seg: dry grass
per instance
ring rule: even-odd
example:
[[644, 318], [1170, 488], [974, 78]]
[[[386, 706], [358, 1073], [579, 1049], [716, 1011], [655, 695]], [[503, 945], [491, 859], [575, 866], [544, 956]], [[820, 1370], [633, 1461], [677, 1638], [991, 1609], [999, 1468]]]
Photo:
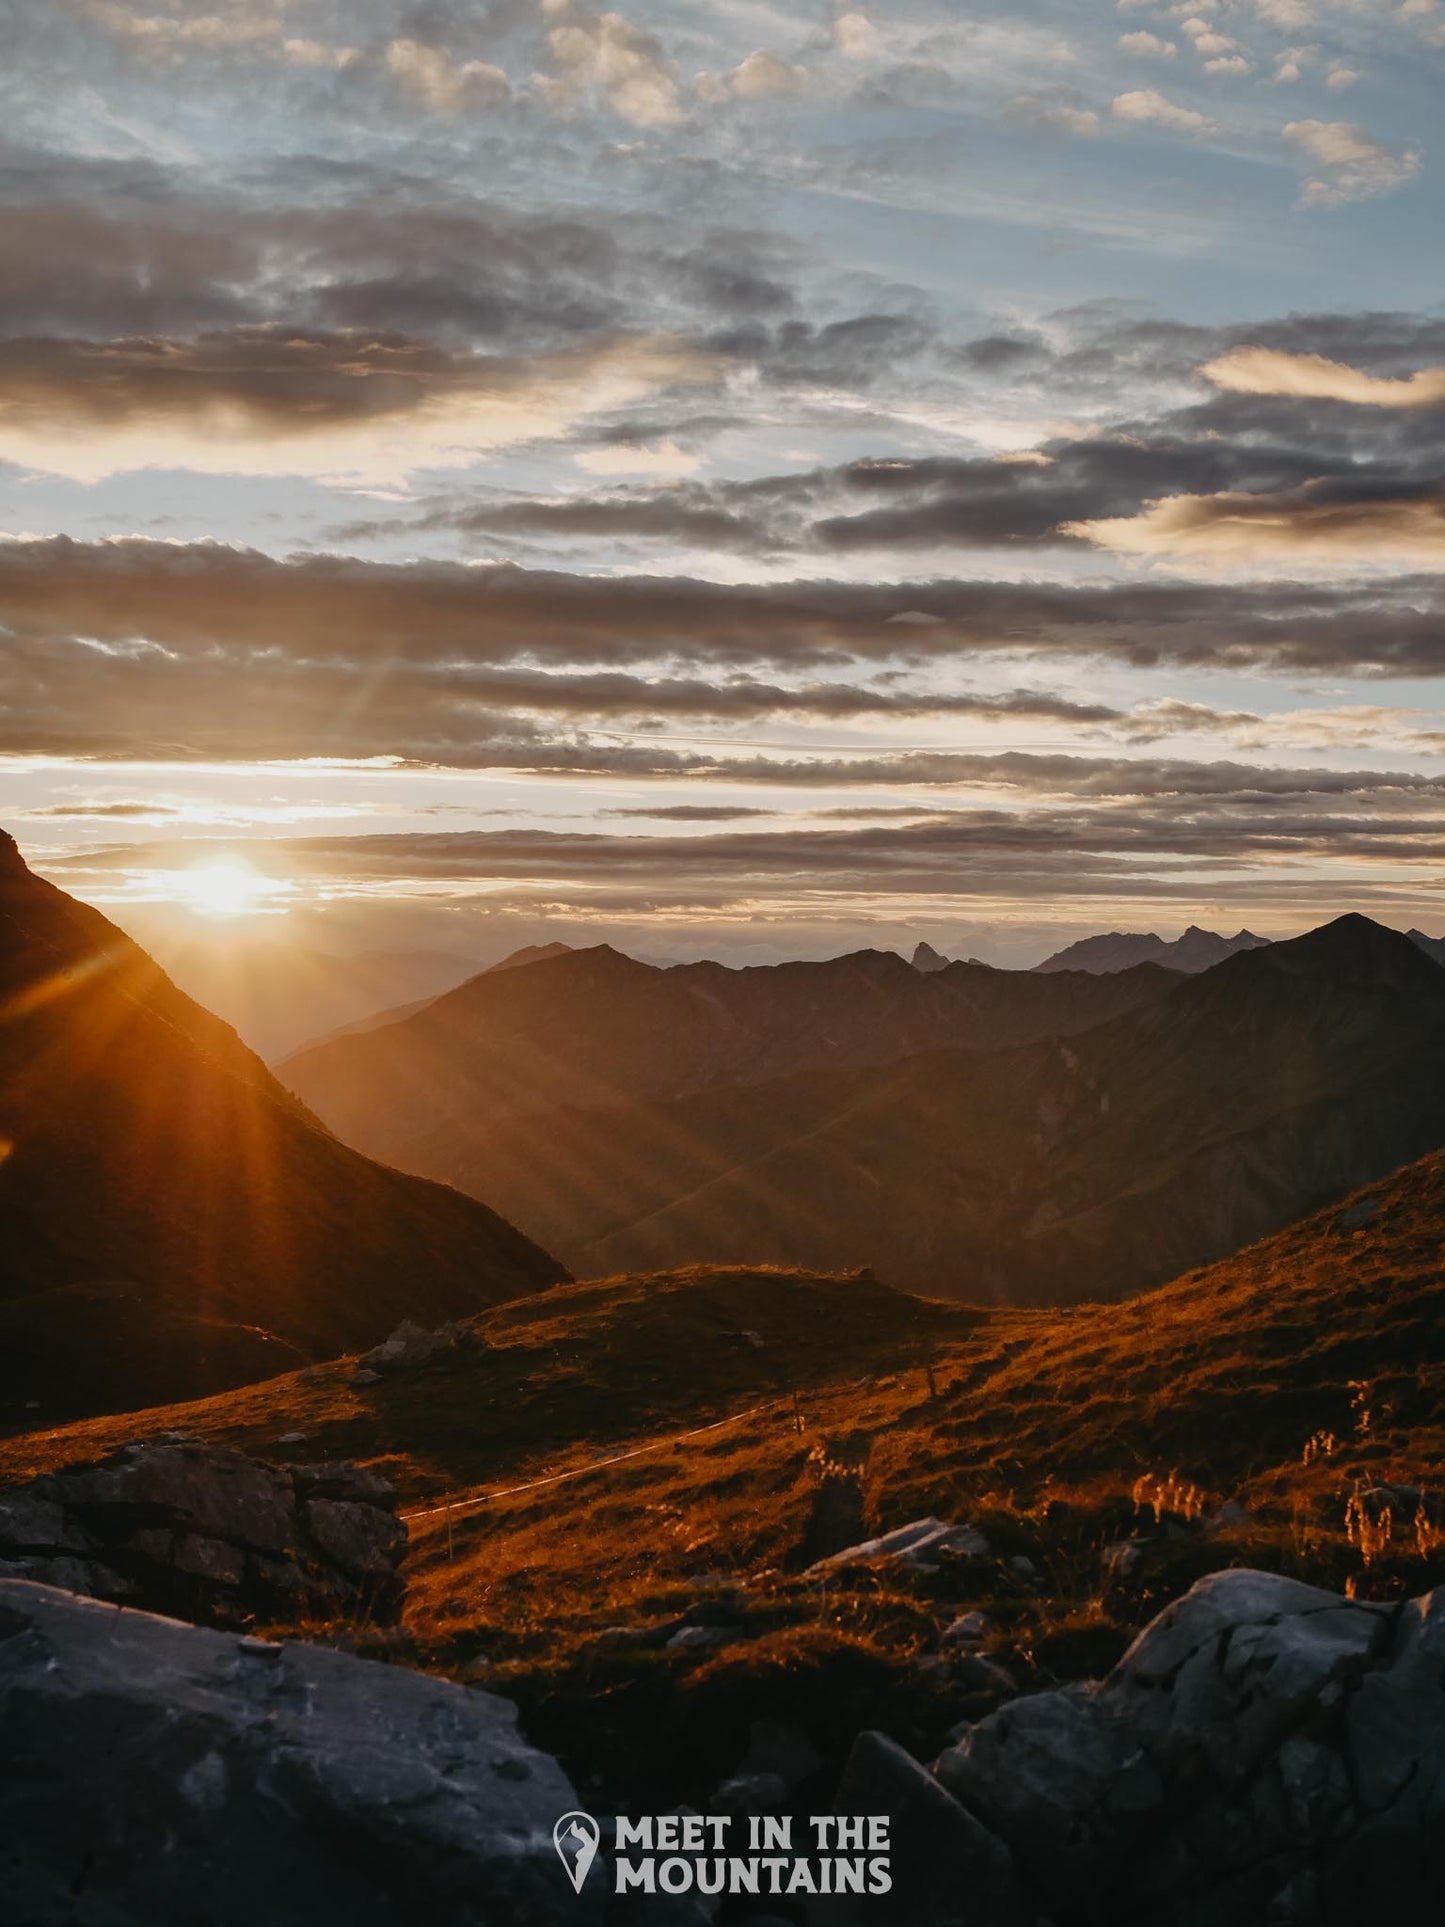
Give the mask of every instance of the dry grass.
[[[578, 1477], [414, 1522], [407, 1628], [418, 1662], [499, 1688], [521, 1701], [530, 1730], [586, 1783], [597, 1777], [633, 1798], [700, 1799], [735, 1763], [752, 1713], [796, 1714], [828, 1751], [866, 1722], [924, 1753], [984, 1703], [964, 1670], [938, 1661], [942, 1631], [959, 1612], [982, 1606], [991, 1621], [985, 1648], [1023, 1689], [1105, 1670], [1144, 1620], [1206, 1570], [1246, 1562], [1385, 1597], [1445, 1580], [1445, 1537], [1428, 1496], [1388, 1512], [1359, 1496], [1386, 1487], [1430, 1495], [1445, 1487], [1445, 1292], [1438, 1227], [1445, 1223], [1445, 1164], [1432, 1159], [1368, 1193], [1378, 1208], [1361, 1228], [1337, 1209], [1147, 1299], [1062, 1312], [976, 1311], [901, 1296], [865, 1277], [707, 1267], [574, 1285], [473, 1320], [482, 1348], [449, 1353], [411, 1377], [357, 1388], [343, 1362], [200, 1403], [0, 1443], [0, 1484], [171, 1425], [277, 1457], [350, 1455], [389, 1471], [412, 1507], [562, 1472]], [[814, 1582], [802, 1570], [825, 1534], [837, 1544], [929, 1514], [976, 1521], [990, 1538], [990, 1558], [945, 1562], [937, 1574], [861, 1568]], [[671, 1631], [723, 1626], [735, 1641], [711, 1652], [667, 1647]], [[1104, 1569], [1103, 1549], [1136, 1536], [1143, 1550], [1125, 1577]], [[768, 1409], [682, 1443], [675, 1434], [763, 1402]], [[595, 1470], [592, 1461], [641, 1447], [641, 1456]]]

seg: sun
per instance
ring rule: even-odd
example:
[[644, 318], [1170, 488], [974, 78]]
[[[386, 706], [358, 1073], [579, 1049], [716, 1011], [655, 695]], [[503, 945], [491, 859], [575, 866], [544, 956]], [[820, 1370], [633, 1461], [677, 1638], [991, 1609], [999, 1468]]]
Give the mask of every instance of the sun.
[[229, 917], [241, 915], [257, 907], [261, 900], [276, 890], [276, 883], [256, 872], [247, 862], [219, 859], [195, 864], [182, 878], [186, 901], [197, 911], [213, 917]]

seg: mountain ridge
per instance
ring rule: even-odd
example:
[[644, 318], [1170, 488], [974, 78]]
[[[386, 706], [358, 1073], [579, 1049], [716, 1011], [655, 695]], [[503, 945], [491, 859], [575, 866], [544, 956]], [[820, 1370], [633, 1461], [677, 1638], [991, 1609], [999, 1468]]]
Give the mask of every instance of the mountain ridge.
[[11, 837], [0, 843], [0, 1422], [12, 1421], [34, 1399], [51, 1416], [233, 1382], [384, 1336], [403, 1316], [442, 1318], [561, 1280], [565, 1269], [488, 1207], [441, 1185], [386, 1169], [345, 1146], [223, 1023], [179, 991], [150, 956], [105, 918], [31, 873]]

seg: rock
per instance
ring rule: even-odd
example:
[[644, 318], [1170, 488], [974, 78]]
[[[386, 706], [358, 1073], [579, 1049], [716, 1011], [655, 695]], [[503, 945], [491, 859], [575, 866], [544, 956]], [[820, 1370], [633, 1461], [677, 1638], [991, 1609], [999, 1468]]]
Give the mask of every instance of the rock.
[[1007, 1564], [1010, 1571], [1028, 1583], [1035, 1583], [1041, 1576], [1038, 1566], [1031, 1559], [1024, 1555], [1015, 1555], [1008, 1559]]
[[1445, 1588], [1402, 1607], [1347, 1600], [1274, 1574], [1233, 1569], [1206, 1577], [1144, 1629], [1105, 1682], [1019, 1698], [965, 1730], [936, 1763], [937, 1776], [958, 1801], [1012, 1847], [1035, 1904], [1070, 1924], [1136, 1919], [1212, 1927], [1265, 1919], [1306, 1927], [1431, 1913], [1445, 1869]]
[[665, 1640], [666, 1650], [694, 1653], [706, 1653], [736, 1642], [741, 1636], [735, 1626], [709, 1625], [685, 1625]]
[[360, 1367], [353, 1371], [351, 1381], [353, 1385], [364, 1386], [369, 1386], [380, 1382], [382, 1375], [376, 1371], [365, 1367]]
[[1137, 1575], [1144, 1565], [1147, 1555], [1147, 1543], [1138, 1539], [1128, 1539], [1105, 1546], [1100, 1555], [1101, 1568], [1106, 1579], [1115, 1583], [1126, 1583]]
[[221, 1626], [293, 1621], [320, 1612], [395, 1623], [405, 1594], [399, 1570], [406, 1543], [406, 1530], [395, 1516], [395, 1489], [375, 1475], [349, 1465], [275, 1466], [199, 1440], [171, 1434], [132, 1443], [101, 1461], [52, 1473], [0, 1498], [0, 1571], [93, 1596]]
[[980, 1654], [965, 1652], [952, 1660], [951, 1669], [955, 1683], [970, 1693], [985, 1693], [1003, 1696], [1014, 1694], [1017, 1690], [1013, 1677], [1001, 1664]]
[[789, 1784], [779, 1775], [770, 1771], [735, 1774], [716, 1789], [709, 1802], [709, 1811], [735, 1816], [775, 1813], [787, 1806], [790, 1791]]
[[521, 1740], [509, 1702], [410, 1672], [318, 1648], [259, 1642], [114, 1608], [25, 1582], [0, 1582], [0, 1725], [5, 1735], [5, 1772], [0, 1778], [0, 1850], [7, 1921], [99, 1927], [315, 1927], [406, 1927], [422, 1919], [431, 1927], [599, 1927], [606, 1896], [599, 1878], [575, 1895], [551, 1845], [554, 1820], [579, 1803], [559, 1765]]
[[364, 1370], [380, 1377], [400, 1376], [419, 1369], [441, 1353], [454, 1349], [458, 1343], [460, 1328], [453, 1324], [429, 1331], [405, 1319], [382, 1344], [361, 1355], [354, 1379]]
[[988, 1540], [974, 1528], [929, 1518], [896, 1529], [879, 1537], [858, 1543], [819, 1561], [808, 1568], [805, 1576], [820, 1576], [847, 1565], [896, 1560], [921, 1569], [936, 1569], [930, 1556], [946, 1552], [962, 1557], [986, 1557], [989, 1551]]
[[816, 1919], [830, 1924], [857, 1921], [861, 1927], [1020, 1927], [1026, 1917], [1010, 1851], [983, 1823], [956, 1801], [938, 1779], [889, 1738], [877, 1732], [863, 1732], [852, 1747], [833, 1806], [838, 1815], [887, 1815], [891, 1821], [890, 1862], [892, 1889], [887, 1895], [851, 1896], [816, 1905]]
[[992, 1631], [992, 1623], [987, 1614], [976, 1608], [956, 1618], [944, 1632], [941, 1641], [943, 1647], [968, 1646], [979, 1644]]

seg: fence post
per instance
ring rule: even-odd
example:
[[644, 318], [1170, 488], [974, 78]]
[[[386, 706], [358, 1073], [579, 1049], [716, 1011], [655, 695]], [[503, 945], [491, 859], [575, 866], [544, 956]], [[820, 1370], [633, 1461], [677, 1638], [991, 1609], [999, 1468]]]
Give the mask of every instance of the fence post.
[[803, 1416], [801, 1412], [798, 1392], [795, 1387], [792, 1393], [792, 1406], [796, 1433], [801, 1435], [805, 1429]]

